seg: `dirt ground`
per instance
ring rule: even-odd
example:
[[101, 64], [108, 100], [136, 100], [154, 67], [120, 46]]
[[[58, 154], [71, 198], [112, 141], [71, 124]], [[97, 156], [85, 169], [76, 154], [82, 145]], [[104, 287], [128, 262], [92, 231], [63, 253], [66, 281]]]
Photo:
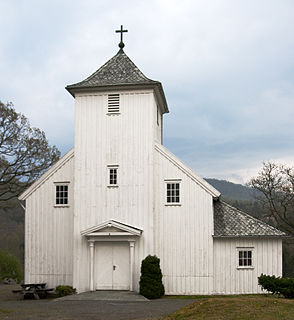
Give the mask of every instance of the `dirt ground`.
[[101, 320], [139, 320], [156, 319], [169, 314], [184, 306], [193, 302], [195, 300], [185, 299], [161, 299], [143, 302], [98, 301], [62, 301], [53, 299], [37, 300], [19, 300], [18, 294], [13, 294], [12, 290], [20, 288], [16, 285], [0, 285], [0, 319], [31, 320], [51, 319], [58, 320], [66, 320], [77, 319], [86, 320], [90, 319]]

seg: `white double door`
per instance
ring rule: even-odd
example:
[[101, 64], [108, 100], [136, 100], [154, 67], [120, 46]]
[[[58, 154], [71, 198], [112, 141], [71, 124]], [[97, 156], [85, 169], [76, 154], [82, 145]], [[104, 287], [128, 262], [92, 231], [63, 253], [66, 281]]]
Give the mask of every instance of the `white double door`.
[[129, 250], [129, 246], [128, 242], [96, 242], [95, 247], [95, 266], [96, 286], [96, 290], [130, 290], [130, 267]]

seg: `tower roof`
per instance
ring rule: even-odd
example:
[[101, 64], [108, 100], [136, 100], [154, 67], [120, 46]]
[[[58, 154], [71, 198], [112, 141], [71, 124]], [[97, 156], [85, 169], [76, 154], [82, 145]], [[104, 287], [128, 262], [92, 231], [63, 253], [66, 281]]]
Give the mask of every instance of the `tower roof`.
[[147, 78], [123, 51], [121, 48], [119, 52], [95, 72], [83, 81], [67, 86], [66, 88], [74, 97], [76, 93], [96, 90], [100, 91], [105, 90], [113, 90], [114, 88], [121, 89], [128, 89], [136, 87], [139, 89], [142, 88], [154, 88], [156, 92], [160, 95], [161, 101], [165, 112], [168, 112], [168, 109], [166, 100], [161, 83]]

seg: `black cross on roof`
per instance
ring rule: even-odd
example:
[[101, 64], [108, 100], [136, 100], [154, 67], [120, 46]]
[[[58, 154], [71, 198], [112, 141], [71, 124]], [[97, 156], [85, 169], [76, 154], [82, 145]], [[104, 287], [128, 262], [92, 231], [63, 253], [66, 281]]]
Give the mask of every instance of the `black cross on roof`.
[[124, 46], [123, 39], [123, 34], [124, 32], [128, 32], [128, 30], [123, 30], [123, 25], [121, 25], [121, 29], [119, 30], [114, 31], [117, 33], [121, 33], [120, 42], [118, 46], [119, 46], [121, 50], [123, 49], [125, 45]]

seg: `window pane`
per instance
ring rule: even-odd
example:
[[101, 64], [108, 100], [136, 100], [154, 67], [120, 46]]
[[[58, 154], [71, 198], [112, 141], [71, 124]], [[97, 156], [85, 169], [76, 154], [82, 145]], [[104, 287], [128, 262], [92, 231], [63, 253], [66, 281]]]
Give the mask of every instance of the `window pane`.
[[180, 198], [179, 183], [168, 183], [166, 184], [167, 188], [166, 196], [167, 198], [167, 203], [178, 203], [180, 202]]
[[56, 188], [56, 195], [55, 204], [58, 205], [68, 204], [68, 186], [66, 185], [57, 185]]

